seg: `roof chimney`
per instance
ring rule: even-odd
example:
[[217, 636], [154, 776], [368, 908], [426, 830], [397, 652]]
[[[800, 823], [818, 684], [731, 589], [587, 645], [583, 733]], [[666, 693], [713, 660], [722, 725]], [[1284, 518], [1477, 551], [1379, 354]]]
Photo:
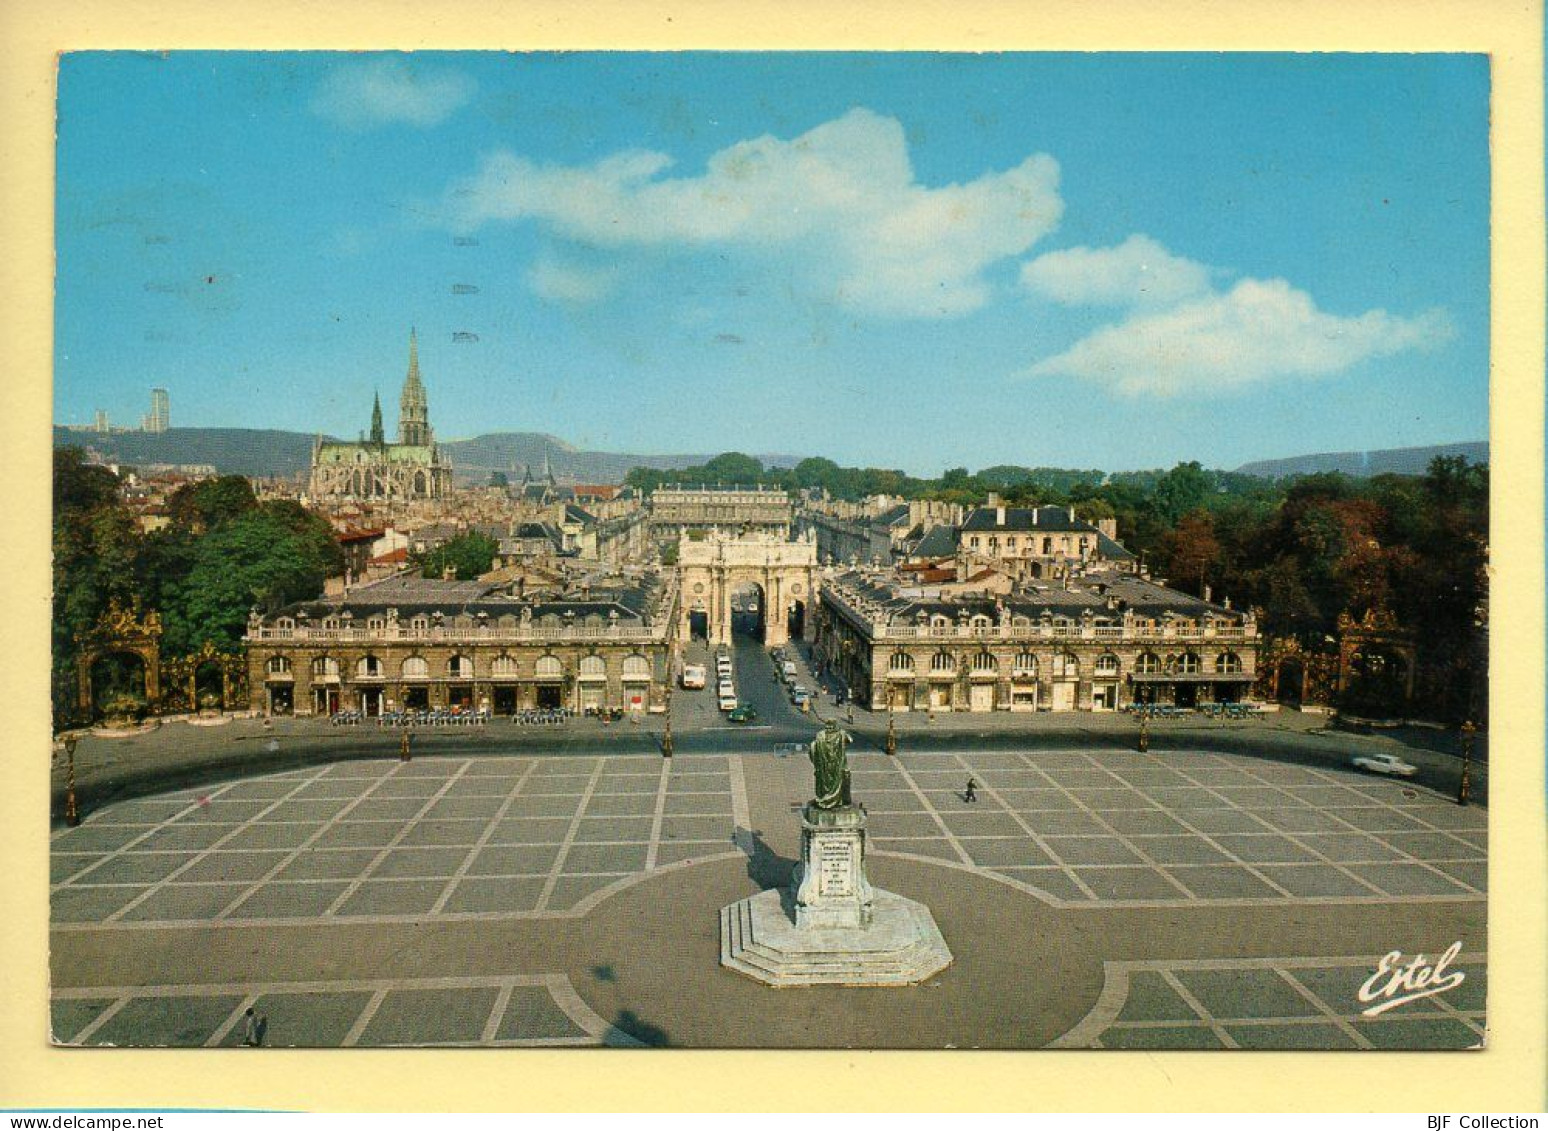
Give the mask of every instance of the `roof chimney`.
[[1006, 517], [1006, 508], [1002, 505], [996, 505], [996, 525], [1002, 527], [1005, 525]]
[[1203, 600], [1207, 603], [1212, 600], [1212, 587], [1206, 583], [1202, 588], [1202, 594]]

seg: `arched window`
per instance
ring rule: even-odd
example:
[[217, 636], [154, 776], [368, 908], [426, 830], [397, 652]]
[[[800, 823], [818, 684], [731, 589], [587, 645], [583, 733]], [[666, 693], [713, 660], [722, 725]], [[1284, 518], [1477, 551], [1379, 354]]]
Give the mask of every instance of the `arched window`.
[[648, 658], [642, 655], [635, 654], [625, 657], [622, 667], [622, 678], [627, 681], [641, 681], [648, 680], [651, 675], [651, 666]]
[[385, 629], [386, 623], [385, 618], [380, 616], [373, 616], [367, 619], [367, 629], [370, 631], [381, 631]]
[[903, 652], [894, 652], [889, 661], [889, 669], [893, 671], [913, 671], [915, 667], [914, 660], [910, 654]]
[[289, 674], [291, 670], [291, 663], [288, 657], [281, 655], [274, 655], [269, 658], [266, 665], [267, 673], [273, 675]]
[[401, 670], [403, 679], [424, 679], [429, 677], [428, 662], [422, 657], [415, 656], [407, 658], [403, 661]]
[[979, 673], [986, 672], [994, 673], [998, 671], [998, 662], [992, 654], [986, 652], [982, 652], [975, 655], [972, 660], [972, 670]]
[[579, 673], [582, 678], [605, 678], [606, 668], [605, 660], [600, 655], [589, 655], [581, 659], [579, 666]]
[[931, 657], [931, 671], [936, 673], [945, 672], [954, 672], [957, 667], [957, 662], [955, 657], [948, 653], [940, 652]]
[[295, 623], [293, 619], [289, 617], [281, 617], [276, 620], [275, 627], [280, 630], [289, 631], [295, 628]]
[[311, 670], [313, 678], [336, 678], [340, 675], [338, 661], [331, 657], [322, 656], [314, 658], [311, 665]]
[[1179, 660], [1178, 669], [1181, 673], [1190, 674], [1197, 674], [1201, 669], [1200, 657], [1196, 653], [1188, 652], [1181, 656]]
[[337, 630], [340, 626], [340, 620], [336, 617], [331, 616], [324, 619], [322, 626], [325, 630]]
[[518, 674], [517, 662], [512, 656], [502, 654], [493, 660], [491, 666], [491, 675], [495, 677], [514, 677]]
[[415, 632], [423, 632], [427, 630], [429, 626], [429, 619], [423, 615], [417, 615], [410, 620], [410, 629]]
[[993, 622], [987, 615], [980, 614], [973, 616], [970, 620], [970, 624], [973, 629], [978, 630], [990, 628]]
[[1217, 673], [1240, 673], [1243, 669], [1242, 662], [1239, 656], [1234, 653], [1228, 652], [1217, 656], [1215, 663], [1215, 669]]
[[1054, 678], [1065, 677], [1078, 677], [1080, 669], [1079, 660], [1073, 653], [1065, 652], [1058, 652], [1053, 656], [1053, 673]]
[[535, 667], [535, 675], [541, 679], [550, 679], [562, 677], [563, 672], [563, 664], [557, 656], [545, 655], [537, 660]]
[[1162, 668], [1162, 660], [1153, 653], [1145, 652], [1138, 657], [1135, 664], [1135, 670], [1137, 674], [1159, 674]]
[[472, 678], [474, 673], [474, 666], [471, 658], [459, 655], [451, 658], [448, 662], [448, 675], [453, 678]]
[[356, 664], [356, 676], [362, 678], [379, 678], [384, 674], [382, 664], [379, 658], [372, 655], [368, 655], [361, 658]]
[[1013, 664], [1013, 674], [1017, 676], [1036, 676], [1038, 669], [1038, 662], [1035, 654], [1031, 652], [1020, 652], [1015, 658]]
[[1099, 656], [1095, 664], [1095, 671], [1096, 675], [1115, 677], [1120, 673], [1120, 662], [1117, 656], [1109, 652]]

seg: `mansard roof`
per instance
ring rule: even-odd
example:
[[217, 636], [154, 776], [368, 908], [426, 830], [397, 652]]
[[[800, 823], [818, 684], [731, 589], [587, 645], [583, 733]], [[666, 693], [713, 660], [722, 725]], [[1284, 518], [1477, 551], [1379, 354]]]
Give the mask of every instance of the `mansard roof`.
[[1096, 526], [1074, 517], [1070, 508], [1059, 506], [1045, 506], [1036, 508], [1011, 508], [979, 507], [970, 512], [963, 526], [965, 531], [1032, 531], [1058, 533], [1063, 532], [1096, 533]]

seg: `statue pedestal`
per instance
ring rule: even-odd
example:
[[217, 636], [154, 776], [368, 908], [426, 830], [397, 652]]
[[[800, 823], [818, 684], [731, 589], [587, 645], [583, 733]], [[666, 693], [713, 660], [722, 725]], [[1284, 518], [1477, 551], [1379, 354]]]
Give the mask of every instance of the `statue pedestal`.
[[874, 894], [864, 869], [866, 813], [861, 806], [849, 805], [825, 811], [808, 802], [802, 813], [802, 854], [792, 878], [796, 927], [803, 929], [832, 928], [861, 928], [871, 925], [874, 913]]
[[850, 805], [824, 811], [808, 803], [802, 814], [802, 855], [788, 888], [766, 891], [721, 909], [721, 965], [766, 984], [781, 987], [827, 984], [853, 986], [906, 986], [924, 981], [949, 965], [953, 958], [929, 910], [920, 903], [871, 887], [864, 868], [866, 815], [863, 807]]

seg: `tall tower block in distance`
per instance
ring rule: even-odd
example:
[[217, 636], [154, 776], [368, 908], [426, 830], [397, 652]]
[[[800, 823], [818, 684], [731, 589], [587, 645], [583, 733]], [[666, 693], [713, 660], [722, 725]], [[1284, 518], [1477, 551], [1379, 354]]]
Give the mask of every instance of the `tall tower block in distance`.
[[146, 431], [157, 433], [163, 433], [167, 431], [170, 423], [169, 394], [165, 388], [151, 388], [151, 410], [146, 422]]
[[400, 401], [399, 443], [408, 446], [428, 447], [432, 442], [432, 435], [428, 417], [428, 406], [426, 392], [421, 381], [417, 353], [417, 336], [411, 328], [409, 366]]

